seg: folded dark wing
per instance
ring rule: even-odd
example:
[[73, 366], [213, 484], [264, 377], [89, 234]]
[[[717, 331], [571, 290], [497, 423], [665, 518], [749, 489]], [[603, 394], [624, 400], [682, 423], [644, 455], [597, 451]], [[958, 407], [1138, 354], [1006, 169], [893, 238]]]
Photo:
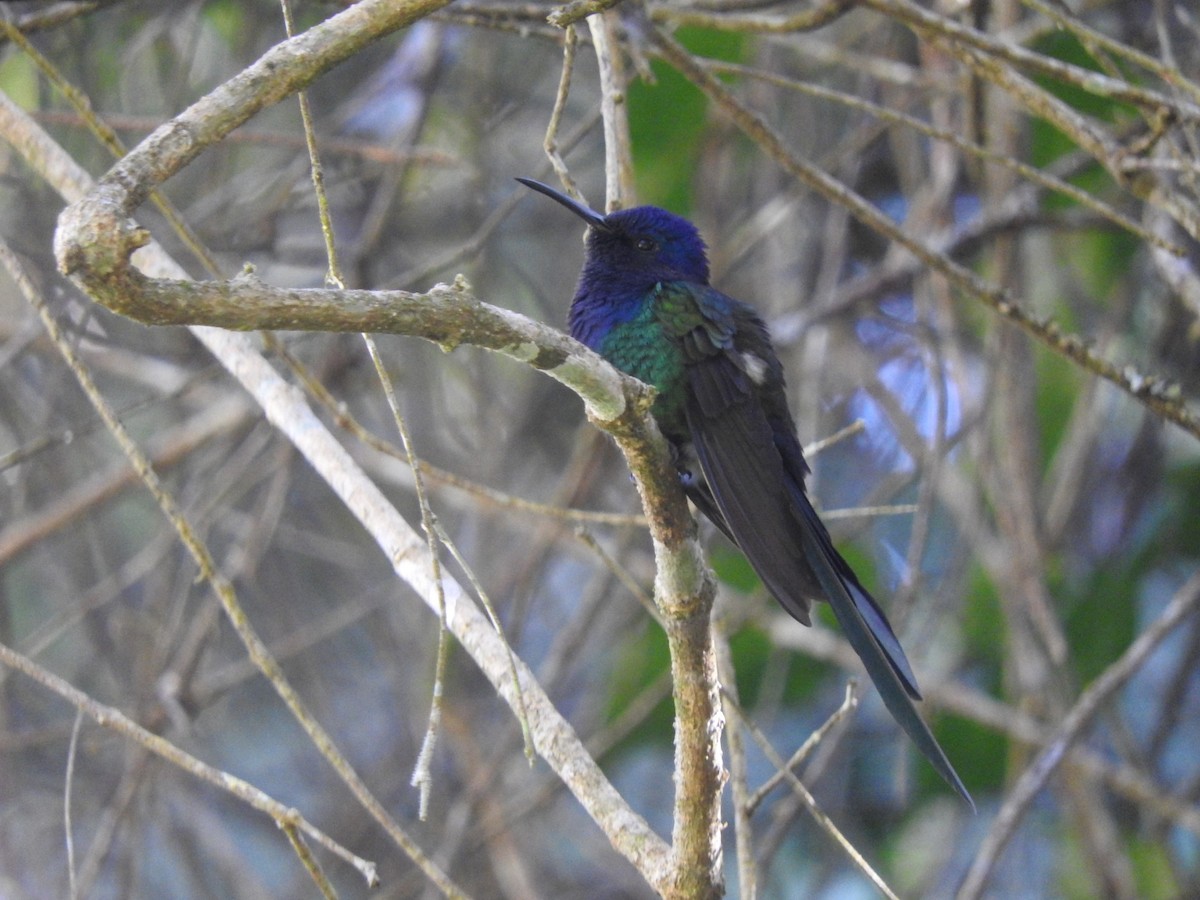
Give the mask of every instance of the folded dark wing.
[[775, 448], [769, 423], [753, 401], [747, 377], [721, 353], [689, 367], [686, 411], [692, 443], [711, 495], [729, 531], [767, 587], [790, 614], [805, 624], [811, 624], [809, 612], [812, 599], [819, 596], [819, 586], [803, 572], [804, 560], [796, 539], [797, 529], [790, 502], [783, 490], [785, 475], [781, 457]]
[[920, 698], [912, 670], [885, 616], [837, 552], [803, 489], [806, 469], [795, 435], [780, 432], [791, 425], [767, 410], [783, 397], [764, 399], [762, 385], [756, 382], [738, 347], [714, 348], [712, 353], [694, 353], [688, 369], [686, 414], [693, 446], [712, 497], [730, 532], [769, 591], [794, 618], [809, 625], [811, 600], [820, 598], [828, 600], [842, 629], [894, 717], [938, 772], [970, 803], [970, 796], [911, 701]]

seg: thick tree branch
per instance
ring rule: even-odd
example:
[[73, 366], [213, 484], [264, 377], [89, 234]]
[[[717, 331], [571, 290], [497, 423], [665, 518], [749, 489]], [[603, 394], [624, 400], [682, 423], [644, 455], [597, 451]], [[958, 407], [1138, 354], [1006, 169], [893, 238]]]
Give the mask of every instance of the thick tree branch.
[[[715, 586], [696, 544], [690, 521], [673, 554], [669, 543], [655, 541], [657, 571], [655, 596], [668, 639], [675, 709], [674, 800], [672, 832], [672, 885], [666, 896], [684, 898], [718, 897], [724, 894], [721, 814], [724, 779], [721, 738], [724, 723], [710, 619]], [[604, 134], [607, 212], [627, 205], [633, 189], [633, 152], [626, 98], [627, 86], [626, 63], [619, 45], [621, 30], [618, 11], [609, 9], [587, 19], [599, 68]], [[639, 484], [654, 487], [660, 477], [675, 479], [673, 471], [639, 476]], [[641, 454], [637, 446], [622, 447], [632, 467]], [[661, 506], [643, 490], [643, 507], [649, 512]]]

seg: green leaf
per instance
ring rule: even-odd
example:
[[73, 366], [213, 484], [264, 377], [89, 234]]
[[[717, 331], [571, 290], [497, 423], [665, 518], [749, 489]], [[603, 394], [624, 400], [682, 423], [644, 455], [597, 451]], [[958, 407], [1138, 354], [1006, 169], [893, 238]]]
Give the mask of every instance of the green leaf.
[[[1082, 385], [1083, 375], [1074, 363], [1055, 353], [1040, 350], [1035, 353], [1036, 389], [1035, 409], [1037, 418], [1038, 433], [1041, 437], [1043, 473], [1050, 464], [1066, 433]], [[1070, 330], [1070, 325], [1066, 322], [1062, 323]]]
[[1168, 900], [1182, 895], [1182, 888], [1175, 878], [1172, 863], [1164, 843], [1139, 839], [1131, 842], [1130, 849], [1133, 865], [1138, 897], [1142, 900]]
[[737, 678], [738, 695], [743, 708], [750, 710], [758, 704], [765, 677], [770, 676], [773, 684], [778, 684], [781, 665], [785, 667], [782, 673], [782, 689], [774, 688], [772, 693], [789, 706], [805, 705], [812, 697], [823, 673], [828, 672], [828, 666], [805, 655], [777, 647], [771, 640], [768, 631], [748, 625], [730, 638], [730, 646]]
[[[1002, 733], [975, 721], [955, 715], [940, 715], [929, 720], [930, 727], [938, 741], [944, 748], [956, 770], [977, 799], [992, 791], [1002, 792], [1005, 783], [1009, 749], [1009, 739]], [[921, 764], [916, 767], [922, 791], [935, 795], [946, 790], [945, 783], [932, 766]]]
[[[1037, 75], [1033, 78], [1043, 89], [1082, 113], [1110, 123], [1124, 116], [1133, 118], [1137, 117], [1137, 110], [1129, 104], [1109, 98], [1045, 75]], [[1108, 74], [1088, 51], [1075, 35], [1065, 30], [1046, 31], [1030, 48], [1044, 55], [1081, 68], [1103, 74]], [[1136, 71], [1122, 71], [1118, 75], [1133, 84], [1137, 84]]]
[[[997, 671], [1004, 658], [1004, 619], [995, 586], [979, 564], [975, 562], [972, 566], [968, 581], [967, 595], [970, 601], [965, 604], [963, 618], [963, 630], [968, 646], [965, 656], [978, 664], [986, 664]], [[992, 686], [999, 682], [997, 674]]]
[[35, 109], [39, 107], [38, 75], [36, 67], [27, 55], [21, 52], [10, 52], [0, 62], [0, 89], [20, 106], [26, 109]]
[[[1102, 565], [1093, 570], [1083, 584], [1076, 588], [1073, 601], [1068, 600], [1065, 621], [1066, 636], [1071, 648], [1071, 663], [1082, 684], [1089, 683], [1113, 663], [1135, 638], [1137, 630], [1137, 604], [1135, 600], [1141, 578], [1141, 569], [1130, 567], [1130, 559], [1124, 556], [1114, 565]], [[1051, 586], [1054, 596], [1063, 596], [1062, 589]]]
[[[632, 145], [636, 148], [635, 173], [643, 202], [663, 206], [686, 216], [691, 211], [692, 187], [702, 136], [706, 129], [708, 101], [698, 88], [666, 64], [656, 60], [651, 65], [655, 83], [637, 81], [630, 84], [627, 94], [628, 113]], [[697, 28], [682, 28], [674, 35], [692, 54], [727, 61], [741, 61], [745, 48], [744, 35]]]
[[[1043, 75], [1033, 77], [1039, 86], [1077, 111], [1105, 123], [1137, 119], [1138, 113], [1134, 107]], [[1077, 149], [1075, 142], [1055, 126], [1035, 116], [1031, 123], [1031, 162], [1038, 167], [1045, 167], [1060, 157]], [[1050, 57], [1089, 70], [1104, 73], [1102, 69], [1074, 35], [1064, 31], [1052, 31], [1034, 43], [1033, 49]], [[1104, 168], [1096, 163], [1088, 166], [1070, 180], [1077, 186], [1093, 193], [1102, 193], [1114, 185]], [[1049, 209], [1061, 209], [1074, 203], [1060, 194], [1047, 194], [1046, 204]], [[1129, 73], [1121, 73], [1133, 83], [1137, 80]]]
[[1166, 509], [1159, 507], [1161, 514], [1156, 517], [1154, 547], [1168, 558], [1177, 554], [1193, 560], [1200, 559], [1200, 530], [1193, 527], [1180, 528], [1179, 523], [1191, 520], [1200, 506], [1200, 463], [1187, 462], [1171, 467], [1166, 474], [1166, 483], [1164, 494], [1168, 505]]
[[752, 593], [761, 586], [761, 582], [743, 553], [723, 542], [718, 547], [714, 547], [709, 555], [709, 561], [719, 581], [742, 593]]
[[1133, 259], [1142, 247], [1134, 236], [1124, 231], [1092, 231], [1078, 235], [1070, 240], [1069, 251], [1063, 256], [1070, 261], [1073, 271], [1086, 292], [1098, 300], [1110, 298], [1131, 272]]
[[235, 45], [243, 37], [245, 29], [245, 14], [241, 0], [217, 0], [206, 5], [203, 14], [209, 23], [229, 46]]
[[[653, 623], [648, 623], [646, 628], [616, 648], [613, 657], [614, 663], [609, 676], [609, 721], [614, 720], [629, 708], [648, 686], [670, 669], [669, 650], [665, 632]], [[647, 716], [612, 752], [619, 753], [623, 749], [641, 744], [649, 743], [669, 746], [673, 740], [673, 707], [669, 693], [651, 715]]]

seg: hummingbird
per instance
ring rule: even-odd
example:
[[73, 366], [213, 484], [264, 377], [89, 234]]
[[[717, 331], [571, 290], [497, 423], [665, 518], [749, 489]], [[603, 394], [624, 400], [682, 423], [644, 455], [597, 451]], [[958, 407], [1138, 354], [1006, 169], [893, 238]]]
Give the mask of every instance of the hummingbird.
[[889, 711], [934, 768], [974, 810], [969, 793], [914, 705], [921, 697], [912, 668], [883, 611], [835, 547], [805, 490], [809, 471], [787, 401], [783, 370], [763, 320], [752, 307], [710, 286], [706, 246], [697, 228], [688, 220], [652, 205], [627, 208], [604, 215], [539, 181], [517, 177], [523, 185], [556, 201], [587, 223], [585, 258], [568, 317], [569, 333], [620, 370], [656, 388], [651, 412], [669, 443], [684, 493], [744, 554], [770, 594], [795, 620], [810, 626], [812, 601], [826, 600]]

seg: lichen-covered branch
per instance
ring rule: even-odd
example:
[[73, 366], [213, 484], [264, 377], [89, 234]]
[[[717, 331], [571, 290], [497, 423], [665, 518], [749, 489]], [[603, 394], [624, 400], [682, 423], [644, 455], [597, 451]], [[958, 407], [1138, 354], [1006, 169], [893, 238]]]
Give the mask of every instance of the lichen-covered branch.
[[707, 813], [687, 821], [708, 823], [701, 828], [675, 829], [685, 840], [676, 850], [672, 877], [646, 875], [664, 891], [691, 894], [697, 878], [712, 890], [720, 883], [719, 754], [720, 709], [708, 617], [715, 588], [695, 539], [695, 531], [664, 442], [649, 415], [650, 391], [634, 380], [621, 375], [588, 350], [555, 330], [475, 299], [462, 281], [421, 295], [398, 292], [280, 290], [264, 284], [248, 272], [228, 282], [197, 282], [149, 277], [132, 264], [132, 257], [150, 238], [128, 218], [150, 191], [190, 162], [198, 152], [264, 106], [305, 85], [313, 72], [283, 74], [278, 68], [293, 57], [281, 49], [309, 36], [305, 53], [320, 53], [330, 66], [351, 43], [313, 36], [314, 29], [271, 50], [258, 62], [153, 133], [110, 171], [86, 197], [63, 210], [54, 242], [58, 265], [90, 296], [113, 311], [148, 324], [204, 325], [236, 330], [267, 329], [386, 332], [423, 337], [449, 349], [465, 342], [506, 354], [546, 372], [579, 393], [591, 419], [614, 436], [630, 464], [646, 511], [658, 566], [656, 597], [667, 621], [677, 685], [678, 725], [680, 752], [678, 784], [691, 786], [688, 802]]
[[[298, 389], [284, 381], [257, 349], [250, 337], [228, 330], [191, 325], [192, 332], [262, 406], [269, 420], [284, 433], [332, 488], [387, 555], [398, 575], [409, 583], [431, 609], [437, 610], [437, 587], [430, 582], [426, 545], [313, 412]], [[516, 662], [537, 750], [561, 778], [613, 844], [653, 885], [669, 886], [670, 849], [616, 791], [524, 663]], [[586, 396], [591, 409], [634, 446], [642, 446], [645, 458], [659, 460], [658, 470], [669, 469], [665, 444], [644, 412], [651, 399], [646, 387], [621, 375], [589, 351], [557, 332], [504, 310], [495, 310], [496, 322], [508, 322], [510, 330], [497, 332], [496, 342], [524, 361], [542, 360], [546, 368]], [[43, 130], [0, 93], [0, 135], [7, 139], [45, 179], [77, 208], [96, 208], [79, 196], [92, 186], [86, 174]], [[450, 628], [502, 697], [515, 708], [517, 697], [506, 647], [482, 612], [467, 601], [458, 583], [444, 575]], [[139, 260], [150, 276], [137, 271], [114, 248], [134, 234], [137, 246], [146, 243], [139, 230], [125, 223], [112, 234], [92, 223], [83, 229], [99, 241], [95, 249], [114, 264], [97, 283], [142, 284], [153, 297], [166, 290], [168, 281], [183, 291], [189, 287], [182, 269], [154, 245], [148, 246]], [[652, 522], [675, 543], [690, 521], [681, 493], [672, 481], [650, 495], [666, 497]], [[251, 278], [232, 281], [233, 291], [254, 290]], [[624, 420], [642, 423], [643, 437], [639, 442], [636, 429]], [[301, 300], [300, 307], [310, 307], [312, 297]], [[140, 308], [140, 296], [128, 308]], [[467, 330], [462, 339], [480, 333]]]

